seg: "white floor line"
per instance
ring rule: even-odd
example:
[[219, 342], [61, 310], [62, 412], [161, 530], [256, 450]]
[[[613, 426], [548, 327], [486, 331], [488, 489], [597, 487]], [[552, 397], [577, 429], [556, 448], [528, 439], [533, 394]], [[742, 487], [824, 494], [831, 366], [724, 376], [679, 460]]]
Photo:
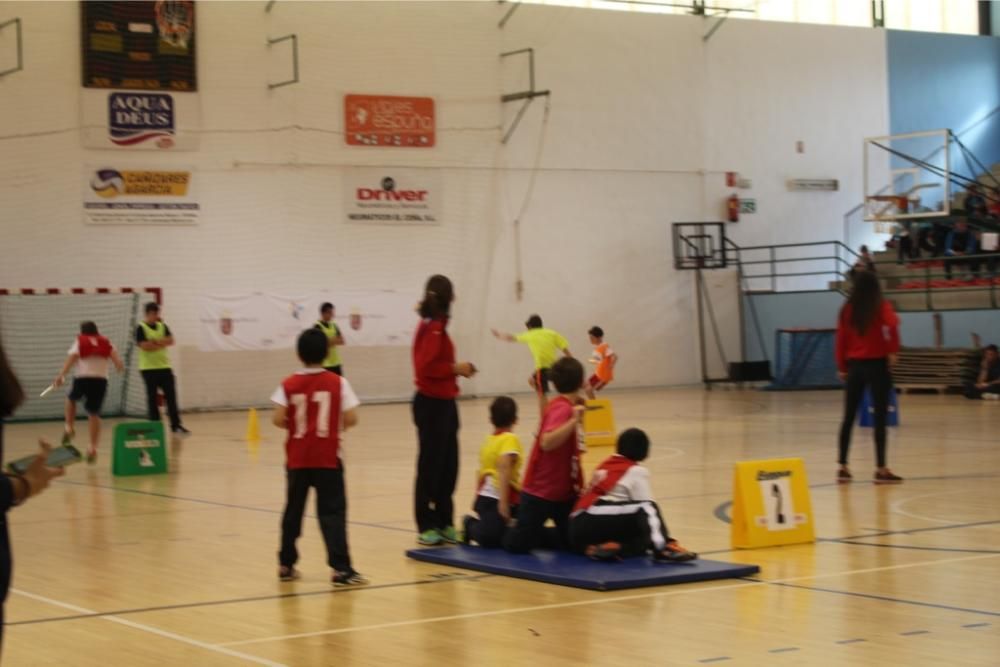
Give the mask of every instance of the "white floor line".
[[999, 558], [1000, 554], [988, 554], [863, 569], [756, 582], [744, 582], [726, 585], [693, 589], [673, 590], [627, 596], [605, 597], [579, 601], [453, 615], [418, 619], [277, 636], [266, 637], [223, 643], [216, 645], [221, 647], [236, 646], [328, 635], [411, 626], [432, 623], [559, 609], [654, 598], [722, 591], [765, 585], [847, 576], [874, 572], [993, 558]]
[[967, 521], [962, 519], [945, 519], [927, 516], [918, 514], [904, 510], [903, 506], [913, 501], [945, 495], [964, 494], [969, 494], [967, 489], [956, 490], [930, 493], [906, 497], [891, 504], [890, 508], [891, 512], [912, 518], [931, 522], [944, 524], [963, 523]]
[[[225, 648], [220, 645], [210, 644], [143, 624], [138, 623], [114, 616], [98, 616], [99, 619], [119, 624], [203, 649], [257, 664], [272, 667], [287, 667], [286, 665]], [[38, 601], [81, 614], [95, 614], [99, 612], [17, 589], [11, 588], [10, 592]]]

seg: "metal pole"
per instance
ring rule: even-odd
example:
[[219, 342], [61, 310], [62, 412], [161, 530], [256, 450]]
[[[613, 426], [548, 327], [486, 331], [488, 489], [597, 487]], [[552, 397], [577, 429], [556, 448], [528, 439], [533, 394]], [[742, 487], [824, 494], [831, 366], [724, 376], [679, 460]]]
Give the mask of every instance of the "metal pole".
[[698, 329], [699, 346], [701, 373], [703, 384], [708, 385], [708, 380], [704, 334], [703, 310], [702, 297], [702, 268], [696, 268], [696, 289], [697, 307]]

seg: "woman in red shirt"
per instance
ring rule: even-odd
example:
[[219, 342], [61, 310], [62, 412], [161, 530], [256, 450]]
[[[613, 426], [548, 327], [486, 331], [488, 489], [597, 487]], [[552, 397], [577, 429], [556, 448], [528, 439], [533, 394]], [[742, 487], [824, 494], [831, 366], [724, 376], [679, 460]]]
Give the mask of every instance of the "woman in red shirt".
[[453, 287], [449, 279], [442, 275], [434, 275], [427, 281], [424, 297], [418, 309], [422, 319], [414, 336], [413, 357], [416, 391], [412, 404], [413, 417], [418, 433], [419, 450], [414, 498], [419, 544], [436, 545], [444, 542], [457, 543], [458, 536], [453, 523], [453, 497], [458, 475], [458, 441], [459, 419], [456, 401], [459, 392], [457, 377], [472, 377], [477, 370], [471, 362], [456, 362], [454, 346], [446, 330], [454, 297]]
[[893, 474], [886, 466], [886, 426], [889, 398], [892, 387], [890, 368], [896, 363], [896, 354], [899, 350], [898, 317], [889, 302], [883, 299], [878, 279], [873, 272], [857, 272], [854, 277], [852, 293], [840, 311], [836, 336], [836, 358], [840, 378], [846, 382], [844, 415], [839, 438], [839, 469], [836, 481], [843, 484], [853, 480], [847, 464], [853, 423], [866, 388], [869, 388], [874, 409], [874, 434], [876, 449], [877, 468], [874, 478], [875, 484], [902, 483], [902, 478]]

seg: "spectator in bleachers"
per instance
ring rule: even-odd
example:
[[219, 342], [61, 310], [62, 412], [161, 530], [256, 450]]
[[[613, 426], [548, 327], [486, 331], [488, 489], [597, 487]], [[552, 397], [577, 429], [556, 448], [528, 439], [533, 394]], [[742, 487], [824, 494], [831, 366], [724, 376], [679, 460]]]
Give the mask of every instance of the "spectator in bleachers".
[[964, 210], [968, 216], [980, 218], [988, 216], [988, 209], [986, 200], [982, 193], [979, 184], [972, 184], [967, 189], [967, 193], [964, 204]]
[[945, 272], [948, 279], [952, 279], [952, 270], [954, 265], [967, 265], [973, 278], [978, 278], [980, 261], [974, 257], [978, 249], [976, 236], [965, 220], [959, 220], [945, 238], [944, 244], [945, 264]]
[[897, 256], [897, 264], [903, 264], [906, 260], [917, 259], [919, 256], [919, 248], [916, 244], [914, 235], [916, 230], [913, 221], [903, 220], [896, 223], [893, 228], [893, 240], [896, 244]]
[[987, 205], [988, 213], [990, 217], [1000, 218], [1000, 187], [992, 189], [992, 196]]
[[876, 273], [876, 267], [872, 256], [867, 245], [862, 245], [860, 248], [860, 253], [858, 258], [851, 269], [850, 275], [853, 276], [856, 272], [863, 271], [874, 273]]
[[967, 386], [965, 396], [970, 399], [995, 399], [1000, 398], [1000, 356], [997, 345], [991, 344], [983, 349], [982, 359], [976, 380]]

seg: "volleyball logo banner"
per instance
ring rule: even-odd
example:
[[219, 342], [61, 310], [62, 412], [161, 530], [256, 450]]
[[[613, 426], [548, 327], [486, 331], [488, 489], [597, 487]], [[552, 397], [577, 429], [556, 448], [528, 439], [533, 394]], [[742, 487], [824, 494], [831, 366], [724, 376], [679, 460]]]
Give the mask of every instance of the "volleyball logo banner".
[[200, 99], [198, 93], [179, 93], [117, 91], [81, 89], [81, 134], [83, 145], [88, 148], [139, 150], [196, 150], [199, 144], [200, 114]]
[[202, 295], [199, 300], [199, 349], [203, 351], [238, 351], [294, 348], [298, 337], [302, 331], [315, 325], [318, 318], [320, 305], [325, 302], [333, 303], [336, 310], [335, 321], [349, 346], [406, 346], [410, 344], [419, 318], [413, 310], [418, 297], [413, 293], [390, 290], [345, 290], [334, 292], [318, 292], [295, 297], [257, 292], [228, 295]]
[[84, 194], [83, 210], [85, 224], [168, 225], [188, 225], [197, 223], [200, 213], [200, 205], [194, 195], [194, 170], [187, 168], [171, 170], [131, 168], [112, 166], [92, 166], [85, 169], [83, 190]]

